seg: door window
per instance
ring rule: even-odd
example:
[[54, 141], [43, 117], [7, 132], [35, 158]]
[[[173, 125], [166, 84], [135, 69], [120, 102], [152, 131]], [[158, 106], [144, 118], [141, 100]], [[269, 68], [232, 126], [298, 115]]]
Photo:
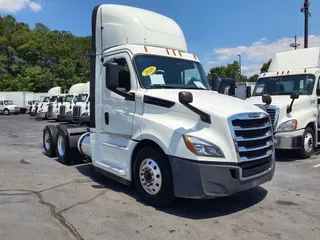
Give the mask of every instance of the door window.
[[316, 90], [317, 96], [320, 96], [320, 78], [319, 76], [317, 87], [317, 92]]
[[119, 68], [119, 87], [123, 89], [125, 89], [126, 92], [129, 92], [131, 88], [130, 83], [130, 73], [129, 68], [127, 62], [125, 58], [118, 58], [120, 59], [115, 59], [114, 62], [118, 64]]

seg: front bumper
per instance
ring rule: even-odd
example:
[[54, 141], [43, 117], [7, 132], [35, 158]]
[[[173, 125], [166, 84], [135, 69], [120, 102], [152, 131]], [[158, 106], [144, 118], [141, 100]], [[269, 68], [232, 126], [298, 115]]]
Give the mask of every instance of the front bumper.
[[304, 131], [304, 129], [292, 132], [275, 133], [275, 148], [278, 149], [297, 149], [301, 148], [302, 144], [302, 138]]
[[53, 111], [50, 117], [49, 115], [48, 118], [50, 120], [58, 120], [58, 114], [60, 113], [56, 112]]
[[[177, 197], [192, 198], [211, 198], [231, 195], [235, 193], [253, 188], [271, 180], [274, 174], [275, 168], [275, 161], [273, 157], [268, 160], [247, 162], [245, 163], [234, 163], [212, 162], [199, 163], [195, 161], [169, 156], [172, 169], [175, 195]], [[247, 175], [252, 173], [252, 177], [242, 178], [244, 171]]]
[[46, 113], [48, 112], [38, 112], [37, 114], [37, 118], [40, 119], [44, 119], [46, 117]]

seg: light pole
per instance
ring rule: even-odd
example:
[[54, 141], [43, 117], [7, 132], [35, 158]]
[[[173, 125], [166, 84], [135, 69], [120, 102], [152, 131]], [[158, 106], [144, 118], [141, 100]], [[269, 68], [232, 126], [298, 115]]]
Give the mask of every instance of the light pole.
[[305, 0], [303, 4], [302, 3], [301, 12], [303, 12], [305, 15], [305, 22], [304, 39], [304, 48], [308, 48], [308, 19], [310, 15], [309, 9], [310, 5], [309, 0]]
[[239, 64], [240, 72], [239, 70], [240, 77], [239, 75], [239, 80], [241, 80], [242, 73], [241, 68], [241, 56], [242, 55], [238, 54], [239, 60]]

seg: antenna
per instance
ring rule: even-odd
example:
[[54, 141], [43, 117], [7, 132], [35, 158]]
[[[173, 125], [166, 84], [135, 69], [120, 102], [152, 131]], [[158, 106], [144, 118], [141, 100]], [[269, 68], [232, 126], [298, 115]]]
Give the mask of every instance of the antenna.
[[101, 49], [101, 60], [103, 63], [103, 27], [102, 23], [103, 23], [102, 19], [103, 21], [102, 16], [102, 8], [100, 8], [100, 32], [101, 30], [100, 35], [101, 38], [100, 41], [101, 47], [100, 45]]
[[294, 40], [294, 43], [292, 43], [291, 42], [290, 47], [295, 48], [295, 50], [301, 45], [297, 43], [297, 36], [295, 35], [293, 36]]

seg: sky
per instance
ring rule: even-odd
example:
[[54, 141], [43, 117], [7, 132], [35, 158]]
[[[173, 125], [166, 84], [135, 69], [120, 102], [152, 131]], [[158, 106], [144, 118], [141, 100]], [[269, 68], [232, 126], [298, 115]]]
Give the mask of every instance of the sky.
[[[288, 46], [293, 41], [293, 37], [296, 33], [301, 49], [303, 45], [304, 23], [304, 14], [299, 11], [303, 0], [115, 0], [111, 1], [91, 0], [0, 0], [0, 15], [12, 14], [18, 21], [27, 23], [33, 28], [37, 22], [41, 22], [53, 30], [68, 30], [79, 36], [86, 36], [91, 34], [91, 12], [96, 5], [107, 3], [126, 5], [147, 9], [168, 16], [177, 22], [184, 32], [188, 46], [188, 51], [197, 55], [207, 71], [212, 67], [223, 65], [239, 59], [238, 54], [241, 54], [242, 66], [242, 74], [249, 76], [258, 73], [262, 63], [268, 61], [275, 53], [292, 49]], [[320, 46], [320, 0], [308, 0], [311, 4], [310, 10], [312, 15], [309, 19], [309, 46]]]

